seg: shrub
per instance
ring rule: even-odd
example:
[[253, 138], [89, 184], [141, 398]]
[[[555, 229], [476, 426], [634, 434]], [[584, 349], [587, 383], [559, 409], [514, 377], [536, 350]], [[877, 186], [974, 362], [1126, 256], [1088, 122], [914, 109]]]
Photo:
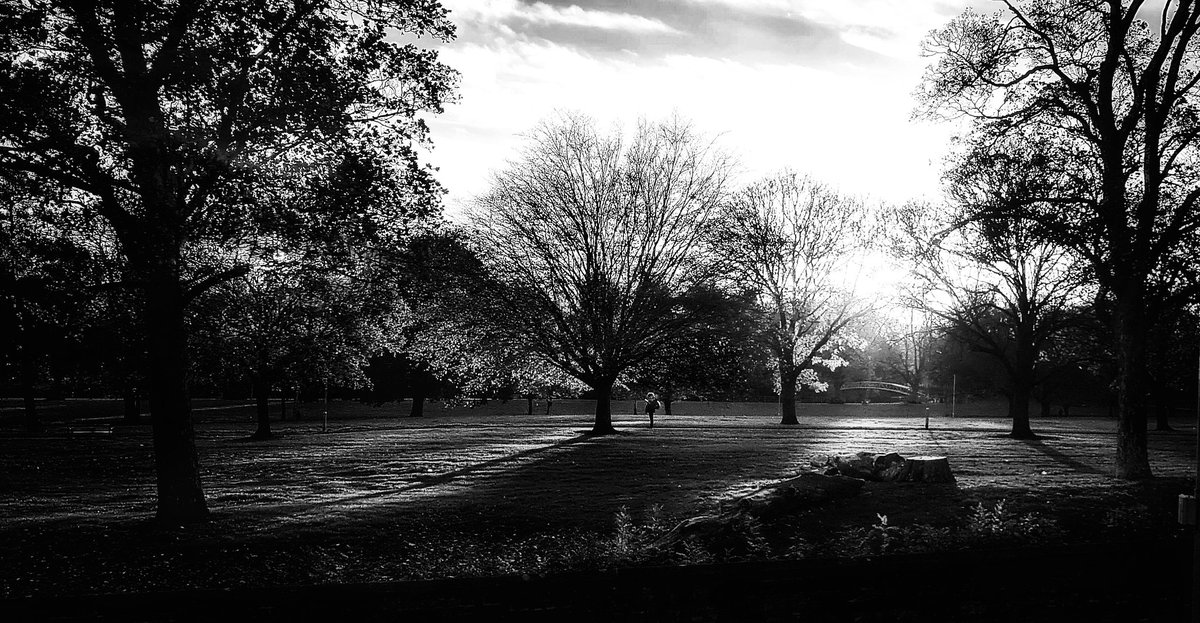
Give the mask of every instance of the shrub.
[[1006, 500], [999, 500], [991, 509], [979, 502], [971, 511], [967, 519], [966, 530], [974, 536], [985, 539], [1009, 539], [1036, 540], [1047, 537], [1057, 532], [1057, 526], [1052, 519], [1044, 518], [1037, 513], [1016, 514], [1006, 508]]
[[621, 506], [614, 516], [614, 532], [612, 537], [603, 544], [604, 556], [610, 563], [622, 563], [626, 564], [643, 562], [656, 553], [652, 551], [651, 544], [666, 531], [662, 516], [662, 505], [655, 505], [650, 508], [641, 524], [634, 521], [626, 506]]
[[876, 513], [878, 522], [867, 529], [866, 533], [859, 546], [869, 554], [877, 555], [890, 552], [893, 548], [896, 540], [900, 537], [900, 530], [894, 526], [889, 526], [887, 515]]

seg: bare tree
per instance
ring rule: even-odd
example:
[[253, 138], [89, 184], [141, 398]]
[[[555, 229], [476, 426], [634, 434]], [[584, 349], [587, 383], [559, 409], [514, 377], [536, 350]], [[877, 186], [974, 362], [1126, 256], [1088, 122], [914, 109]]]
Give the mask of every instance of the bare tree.
[[913, 403], [920, 402], [922, 382], [926, 380], [933, 353], [937, 329], [934, 325], [935, 316], [922, 309], [909, 306], [907, 324], [900, 322], [900, 331], [891, 331], [886, 340], [898, 357], [898, 361], [894, 360], [885, 363], [895, 375], [899, 377], [909, 388], [908, 401]]
[[725, 195], [729, 160], [678, 118], [656, 123], [642, 121], [628, 141], [618, 132], [603, 135], [586, 117], [568, 114], [537, 126], [520, 158], [493, 178], [491, 191], [478, 199], [472, 215], [479, 253], [495, 282], [490, 295], [504, 307], [494, 319], [525, 339], [539, 356], [592, 388], [597, 400], [593, 434], [613, 433], [610, 404], [613, 385], [626, 370], [648, 359], [694, 317], [679, 301], [711, 278], [702, 253], [702, 228]]
[[1200, 130], [1195, 97], [1200, 79], [1197, 64], [1200, 3], [1193, 0], [1165, 1], [1153, 25], [1138, 18], [1144, 1], [1055, 0], [1047, 3], [1004, 0], [1005, 10], [990, 16], [966, 12], [926, 39], [925, 52], [936, 60], [923, 79], [923, 114], [975, 120], [968, 142], [981, 159], [1010, 158], [1028, 166], [1030, 173], [1043, 169], [1044, 188], [1022, 205], [988, 206], [977, 218], [1007, 217], [990, 209], [1000, 207], [1036, 224], [1038, 234], [1071, 247], [1089, 262], [1102, 291], [1111, 297], [1111, 320], [1118, 363], [1119, 420], [1115, 473], [1122, 478], [1151, 477], [1146, 441], [1148, 329], [1153, 320], [1154, 286], [1181, 251], [1200, 245], [1200, 185], [1195, 183]]
[[747, 187], [727, 203], [713, 232], [714, 243], [731, 279], [750, 285], [756, 289], [765, 329], [761, 335], [774, 356], [779, 387], [782, 424], [796, 425], [796, 392], [798, 383], [821, 386], [812, 367], [823, 363], [832, 368], [840, 361], [832, 351], [841, 330], [867, 310], [844, 285], [854, 252], [861, 247], [866, 211], [863, 204], [811, 179], [792, 172], [786, 172]]
[[[996, 361], [1005, 373], [1013, 438], [1034, 438], [1029, 419], [1029, 403], [1036, 381], [1035, 368], [1050, 342], [1074, 324], [1086, 287], [1075, 257], [1065, 248], [1040, 240], [1031, 233], [1031, 224], [1016, 220], [959, 220], [948, 209], [915, 202], [897, 209], [898, 222], [893, 228], [893, 253], [909, 264], [915, 282], [906, 295], [906, 304], [939, 317], [950, 333]], [[971, 196], [967, 188], [959, 185], [956, 192], [963, 202], [996, 200], [996, 195]], [[998, 192], [989, 186], [988, 193]]]

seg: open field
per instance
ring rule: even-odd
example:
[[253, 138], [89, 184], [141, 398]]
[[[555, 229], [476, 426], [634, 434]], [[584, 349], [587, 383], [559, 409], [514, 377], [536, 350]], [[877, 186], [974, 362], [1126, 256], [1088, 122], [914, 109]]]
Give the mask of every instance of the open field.
[[[798, 404], [799, 414], [835, 417], [922, 417], [927, 413], [932, 417], [949, 417], [953, 408], [955, 415], [962, 418], [1005, 418], [1007, 406], [1003, 400], [964, 401], [956, 405], [945, 403], [929, 403], [914, 405], [897, 402], [849, 403], [844, 404], [802, 403]], [[121, 417], [123, 406], [120, 401], [100, 399], [66, 399], [38, 402], [42, 420], [50, 422], [89, 420], [112, 420]], [[715, 416], [728, 415], [762, 417], [766, 423], [778, 414], [779, 405], [774, 402], [679, 401], [671, 404], [674, 416]], [[429, 402], [424, 409], [427, 416], [474, 416], [527, 415], [530, 406], [525, 399], [466, 403]], [[253, 422], [253, 401], [193, 399], [193, 410], [199, 421]], [[335, 400], [329, 403], [330, 415], [336, 419], [407, 417], [411, 408], [411, 400], [377, 405]], [[594, 409], [594, 401], [576, 399], [553, 399], [549, 415], [574, 415], [585, 419]], [[21, 402], [13, 399], [0, 399], [0, 427], [19, 423]], [[1107, 405], [1072, 405], [1071, 417], [1103, 417], [1109, 416]], [[639, 416], [643, 403], [638, 400], [613, 400], [613, 414]], [[306, 421], [319, 421], [324, 408], [321, 402], [299, 403]], [[546, 415], [546, 401], [538, 398], [533, 405], [533, 414]], [[277, 419], [280, 412], [279, 400], [272, 400], [271, 411]], [[295, 403], [288, 401], [288, 418], [293, 418]], [[1033, 413], [1037, 414], [1037, 402], [1030, 405]], [[1181, 412], [1182, 419], [1188, 420], [1188, 414]]]
[[[1174, 495], [1188, 488], [1193, 468], [1194, 419], [1178, 418], [1175, 431], [1149, 433], [1155, 482], [1127, 484], [1111, 478], [1115, 422], [1106, 418], [1034, 419], [1042, 440], [1018, 441], [1003, 437], [1008, 422], [990, 417], [931, 417], [925, 429], [925, 405], [803, 405], [801, 427], [782, 428], [765, 405], [751, 405], [746, 411], [690, 415], [682, 408], [650, 430], [641, 416], [620, 413], [614, 420], [622, 435], [586, 437], [591, 417], [582, 412], [534, 416], [434, 409], [420, 419], [394, 417], [406, 409], [332, 402], [328, 432], [310, 404], [302, 421], [274, 422], [278, 439], [250, 443], [252, 408], [238, 407], [197, 411], [197, 431], [204, 484], [214, 516], [210, 524], [166, 531], [152, 525], [154, 487], [149, 426], [115, 426], [109, 434], [102, 420], [51, 420], [43, 434], [22, 433], [8, 414], [0, 438], [0, 558], [0, 597], [387, 580], [481, 572], [456, 565], [456, 557], [495, 557], [509, 561], [524, 554], [502, 551], [533, 539], [612, 531], [615, 513], [625, 506], [636, 522], [655, 516], [671, 522], [703, 513], [760, 484], [795, 475], [815, 457], [864, 451], [948, 455], [958, 481], [956, 487], [869, 482], [858, 497], [835, 501], [797, 519], [797, 530], [813, 543], [874, 524], [881, 512], [895, 525], [957, 526], [974, 505], [1005, 500], [1014, 513], [1036, 512], [1055, 521], [1068, 540], [1117, 540], [1127, 533], [1174, 531]], [[503, 565], [482, 572], [505, 572]]]

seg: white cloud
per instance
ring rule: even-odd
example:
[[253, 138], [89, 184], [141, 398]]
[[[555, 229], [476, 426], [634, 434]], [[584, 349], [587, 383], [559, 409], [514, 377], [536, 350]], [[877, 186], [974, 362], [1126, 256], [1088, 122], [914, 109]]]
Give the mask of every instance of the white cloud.
[[[606, 124], [616, 121], [629, 126], [640, 116], [657, 119], [675, 112], [695, 122], [700, 131], [719, 136], [719, 143], [741, 160], [745, 181], [787, 167], [811, 174], [849, 192], [891, 201], [938, 194], [941, 160], [951, 128], [909, 121], [913, 103], [911, 96], [924, 67], [915, 47], [896, 46], [893, 51], [901, 61], [885, 67], [863, 66], [835, 71], [794, 64], [760, 64], [673, 54], [651, 62], [630, 55], [601, 58], [546, 41], [513, 39], [500, 42], [458, 42], [440, 50], [444, 61], [462, 72], [462, 103], [449, 106], [446, 113], [430, 119], [435, 149], [428, 159], [442, 169], [439, 178], [450, 189], [449, 210], [487, 189], [489, 173], [517, 156], [522, 134], [557, 110], [579, 110]], [[508, 11], [511, 1], [480, 4], [478, 10]], [[937, 27], [941, 22], [906, 27], [910, 33]], [[881, 35], [879, 46], [891, 46], [895, 41]], [[855, 32], [875, 33], [870, 22]], [[824, 19], [835, 19], [833, 8]], [[850, 12], [836, 19], [852, 19]]]
[[679, 32], [661, 21], [627, 13], [617, 13], [584, 9], [576, 5], [564, 8], [558, 8], [539, 2], [533, 5], [521, 16], [535, 22], [599, 28], [609, 30], [623, 30], [635, 32]]
[[636, 33], [674, 33], [678, 31], [661, 21], [634, 14], [586, 9], [577, 5], [558, 7], [539, 2], [528, 5], [512, 0], [461, 0], [443, 3], [452, 11], [452, 19], [496, 23], [507, 20], [518, 20], [543, 25], [559, 25], [625, 31]]
[[941, 25], [948, 17], [945, 12], [946, 3], [883, 0], [689, 0], [698, 4], [716, 4], [741, 9], [767, 10], [786, 16], [797, 16], [832, 28], [841, 33], [842, 40], [849, 44], [864, 48], [897, 59], [911, 58], [916, 55], [920, 41], [928, 31]]

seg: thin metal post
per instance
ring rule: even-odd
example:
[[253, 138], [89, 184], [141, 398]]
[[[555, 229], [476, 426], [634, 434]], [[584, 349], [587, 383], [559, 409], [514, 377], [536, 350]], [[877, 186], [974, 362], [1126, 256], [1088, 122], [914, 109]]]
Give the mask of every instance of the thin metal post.
[[327, 433], [328, 413], [328, 381], [326, 378], [324, 385], [324, 401], [323, 422], [323, 426], [322, 431]]
[[952, 377], [952, 406], [951, 417], [956, 417], [956, 373]]

